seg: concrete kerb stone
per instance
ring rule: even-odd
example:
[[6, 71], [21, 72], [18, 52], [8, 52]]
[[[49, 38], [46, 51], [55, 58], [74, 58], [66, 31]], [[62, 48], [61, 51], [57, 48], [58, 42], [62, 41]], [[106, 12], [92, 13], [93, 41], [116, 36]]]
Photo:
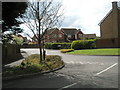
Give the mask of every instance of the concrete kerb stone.
[[31, 74], [25, 74], [12, 77], [2, 77], [2, 79], [3, 81], [12, 80], [23, 78], [24, 78], [36, 75], [40, 75], [52, 72], [62, 69], [65, 65], [64, 63], [63, 65], [58, 68], [55, 68], [55, 69], [42, 72], [33, 73]]
[[92, 55], [80, 54], [75, 54], [63, 53], [68, 55], [72, 55], [85, 56], [120, 56], [120, 55]]

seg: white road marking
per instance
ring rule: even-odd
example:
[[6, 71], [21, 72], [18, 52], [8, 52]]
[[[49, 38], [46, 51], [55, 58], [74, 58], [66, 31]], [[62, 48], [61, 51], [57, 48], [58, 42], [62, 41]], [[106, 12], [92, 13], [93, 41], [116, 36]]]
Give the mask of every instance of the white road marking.
[[59, 76], [62, 76], [66, 77], [66, 79], [73, 79], [74, 81], [74, 77], [66, 75], [61, 74], [61, 75], [59, 73]]
[[60, 90], [71, 87], [77, 84], [78, 84], [79, 80], [78, 82], [68, 85], [59, 89], [56, 90]]
[[72, 61], [71, 61], [72, 64], [76, 63]]
[[96, 76], [101, 74], [110, 69], [118, 64], [119, 63], [116, 63], [107, 68], [103, 70], [96, 74], [94, 75]]
[[92, 65], [93, 64], [104, 65], [104, 63], [92, 62], [77, 62], [71, 61], [67, 61], [64, 63], [71, 64], [88, 64]]
[[85, 64], [82, 62], [77, 62], [80, 64]]
[[[94, 75], [95, 76], [99, 75], [108, 70], [112, 68], [118, 64], [119, 63], [116, 63], [112, 65], [105, 69]], [[60, 90], [71, 87], [79, 83], [80, 81], [77, 82], [66, 86], [65, 86], [59, 89], [56, 90]], [[103, 62], [102, 65], [104, 65]]]

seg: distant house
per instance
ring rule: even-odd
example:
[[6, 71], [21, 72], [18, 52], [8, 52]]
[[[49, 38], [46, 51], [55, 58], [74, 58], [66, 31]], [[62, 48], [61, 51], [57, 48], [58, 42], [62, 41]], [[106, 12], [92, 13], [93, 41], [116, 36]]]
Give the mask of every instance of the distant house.
[[64, 34], [61, 32], [60, 32], [58, 28], [52, 28], [54, 29], [47, 30], [47, 33], [46, 31], [44, 38], [46, 39], [43, 41], [48, 42], [63, 42], [64, 40]]
[[[58, 28], [54, 28], [47, 30], [44, 35], [44, 42], [59, 42], [63, 40], [63, 35], [65, 35], [61, 33], [63, 32], [60, 32]], [[38, 37], [38, 35], [34, 35], [32, 38], [32, 42], [34, 43], [38, 43], [38, 41], [36, 37]]]
[[[62, 28], [59, 30], [58, 28], [54, 28], [52, 29], [47, 30], [44, 36], [44, 41], [45, 43], [52, 42], [71, 42], [75, 40], [92, 39], [97, 37], [96, 36], [95, 34], [84, 34], [80, 29], [72, 28]], [[32, 41], [37, 43], [38, 42], [35, 35], [34, 35], [32, 39]]]
[[83, 39], [95, 39], [96, 38], [96, 34], [83, 34]]
[[78, 30], [75, 28], [61, 28], [61, 30], [60, 30], [64, 35], [64, 41], [66, 42], [70, 42], [74, 40], [81, 40], [83, 37], [83, 33], [79, 28]]
[[101, 35], [100, 40], [97, 40], [97, 47], [120, 47], [120, 45], [118, 45], [120, 42], [120, 7], [118, 7], [117, 2], [112, 2], [112, 8], [107, 15], [103, 18], [99, 24], [100, 25], [100, 29]]

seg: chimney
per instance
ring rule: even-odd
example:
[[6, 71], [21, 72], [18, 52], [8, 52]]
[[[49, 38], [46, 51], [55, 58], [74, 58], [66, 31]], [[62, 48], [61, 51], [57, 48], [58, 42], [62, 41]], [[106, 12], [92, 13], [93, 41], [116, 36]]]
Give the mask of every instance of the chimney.
[[118, 21], [119, 20], [118, 17], [119, 14], [118, 9], [117, 2], [112, 2], [112, 14], [113, 12], [112, 19], [112, 24], [114, 33], [113, 31], [113, 37], [116, 38], [118, 37], [118, 26], [119, 28]]
[[112, 3], [112, 7], [113, 9], [117, 9], [118, 5], [117, 7], [117, 1], [113, 2]]

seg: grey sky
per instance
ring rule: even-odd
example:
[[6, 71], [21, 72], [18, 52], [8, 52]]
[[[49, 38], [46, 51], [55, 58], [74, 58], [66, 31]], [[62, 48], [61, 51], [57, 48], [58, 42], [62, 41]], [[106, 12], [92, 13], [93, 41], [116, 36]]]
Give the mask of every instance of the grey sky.
[[[62, 0], [63, 2], [63, 6], [65, 10], [65, 15], [64, 13], [65, 18], [63, 22], [61, 27], [67, 27], [71, 28], [70, 27], [79, 28], [84, 32], [82, 33], [89, 34], [94, 33], [98, 36], [100, 36], [100, 28], [98, 24], [99, 24], [99, 23], [106, 15], [112, 8], [112, 4], [111, 2], [115, 1], [113, 0]], [[6, 2], [18, 2], [27, 1], [25, 0], [1, 0], [3, 3], [3, 1]], [[24, 25], [23, 24], [24, 29], [26, 29]], [[119, 3], [119, 0], [115, 0], [118, 1]], [[120, 3], [119, 4], [120, 6]]]
[[[82, 28], [80, 29], [84, 32], [82, 33], [96, 33], [98, 37], [99, 35], [100, 37], [100, 29], [98, 23], [99, 25], [99, 23], [106, 15], [112, 8], [112, 4], [111, 2], [115, 1], [113, 0], [63, 0], [63, 4], [65, 8], [66, 12], [65, 13], [65, 17], [66, 17], [62, 25], [62, 27], [71, 27]], [[119, 3], [119, 0], [115, 0], [118, 1]]]

